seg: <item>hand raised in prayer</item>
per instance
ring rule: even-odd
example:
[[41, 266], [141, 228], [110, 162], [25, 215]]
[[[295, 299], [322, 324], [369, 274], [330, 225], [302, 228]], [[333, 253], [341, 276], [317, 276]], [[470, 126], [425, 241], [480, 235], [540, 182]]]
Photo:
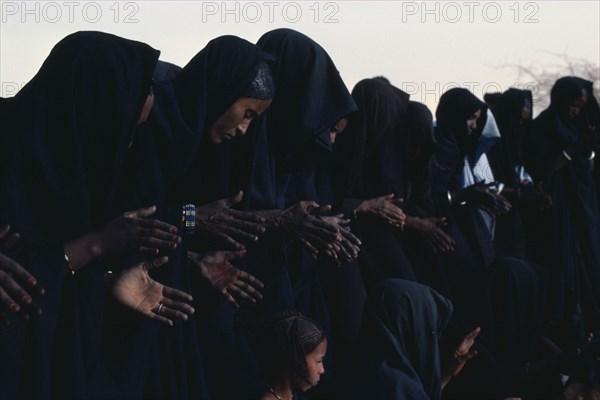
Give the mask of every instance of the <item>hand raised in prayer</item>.
[[469, 205], [479, 207], [487, 211], [493, 215], [501, 215], [507, 213], [512, 207], [511, 203], [504, 197], [499, 194], [494, 190], [490, 189], [485, 182], [480, 182], [461, 190], [455, 197], [465, 202]]
[[351, 221], [344, 218], [343, 214], [337, 214], [339, 215], [327, 216], [319, 216], [322, 220], [338, 228], [342, 239], [340, 243], [333, 243], [333, 249], [329, 250], [325, 250], [325, 254], [333, 258], [335, 262], [339, 265], [341, 264], [340, 260], [347, 262], [351, 261], [357, 258], [360, 250], [361, 242], [350, 230], [349, 225]]
[[188, 315], [194, 314], [194, 308], [187, 303], [192, 302], [192, 296], [180, 290], [165, 286], [151, 278], [148, 272], [167, 263], [168, 257], [163, 257], [141, 262], [131, 267], [125, 269], [111, 276], [108, 283], [112, 297], [128, 308], [142, 315], [173, 327], [173, 319], [188, 320]]
[[535, 185], [536, 186], [531, 185], [523, 187], [521, 190], [521, 201], [526, 204], [530, 205], [541, 211], [548, 209], [552, 207], [552, 197], [542, 189], [542, 183]]
[[239, 191], [234, 197], [219, 200], [200, 207], [196, 207], [196, 226], [198, 230], [210, 236], [221, 240], [226, 244], [236, 249], [241, 250], [245, 248], [243, 242], [258, 240], [258, 234], [264, 233], [266, 229], [263, 224], [265, 220], [256, 213], [240, 211], [231, 208], [241, 202], [243, 197], [243, 191]]
[[387, 195], [363, 201], [355, 210], [355, 213], [358, 217], [363, 215], [373, 217], [383, 223], [394, 227], [403, 229], [406, 220], [406, 216], [400, 207], [404, 199], [396, 198], [394, 194], [389, 194]]
[[429, 246], [434, 251], [438, 253], [453, 252], [455, 243], [452, 237], [451, 237], [442, 229], [448, 226], [446, 218], [422, 218], [424, 219], [410, 217], [407, 221], [407, 230], [413, 230], [417, 232]]
[[462, 370], [468, 361], [475, 357], [478, 354], [476, 350], [471, 350], [476, 338], [480, 332], [481, 328], [478, 327], [466, 335], [461, 342], [453, 354], [447, 365], [446, 365], [442, 374], [442, 388], [453, 378], [457, 376]]
[[18, 233], [10, 232], [11, 229], [9, 225], [4, 225], [0, 227], [0, 321], [7, 325], [10, 324], [7, 313], [19, 314], [22, 319], [26, 320], [30, 320], [30, 314], [40, 314], [41, 310], [33, 301], [31, 296], [24, 288], [37, 294], [44, 295], [44, 289], [39, 286], [35, 278], [24, 268], [18, 263], [4, 254], [16, 244], [20, 237]]
[[226, 300], [233, 304], [236, 308], [240, 307], [236, 298], [241, 298], [255, 303], [263, 298], [260, 291], [264, 286], [262, 282], [247, 272], [240, 270], [230, 263], [230, 261], [242, 257], [246, 254], [245, 251], [214, 251], [203, 255], [192, 252], [188, 252], [188, 261], [193, 268], [197, 268], [202, 276], [207, 280], [212, 287], [224, 296]]
[[110, 222], [98, 232], [98, 246], [99, 254], [103, 256], [121, 256], [133, 253], [138, 253], [144, 255], [157, 255], [160, 250], [170, 250], [175, 249], [182, 239], [177, 235], [177, 227], [155, 219], [148, 218], [156, 212], [156, 206], [134, 210], [125, 213]]

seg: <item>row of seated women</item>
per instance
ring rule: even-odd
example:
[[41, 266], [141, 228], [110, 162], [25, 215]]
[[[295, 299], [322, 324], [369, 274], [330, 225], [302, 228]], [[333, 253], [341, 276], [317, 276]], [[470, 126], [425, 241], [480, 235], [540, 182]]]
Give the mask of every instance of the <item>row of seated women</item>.
[[77, 32], [58, 42], [32, 80], [14, 98], [1, 98], [0, 175], [0, 388], [3, 399], [318, 399], [562, 398], [566, 386], [590, 391], [599, 383], [600, 279], [600, 171], [594, 167], [595, 150], [600, 146], [600, 113], [591, 82], [571, 76], [558, 80], [552, 90], [551, 105], [533, 121], [531, 92], [514, 89], [486, 97], [488, 105], [464, 88], [451, 89], [441, 96], [435, 115], [381, 76], [360, 81], [350, 94], [331, 58], [320, 45], [299, 32], [281, 28], [264, 34], [255, 45], [232, 35], [214, 39], [182, 68], [159, 60], [159, 52], [146, 44], [99, 32]]

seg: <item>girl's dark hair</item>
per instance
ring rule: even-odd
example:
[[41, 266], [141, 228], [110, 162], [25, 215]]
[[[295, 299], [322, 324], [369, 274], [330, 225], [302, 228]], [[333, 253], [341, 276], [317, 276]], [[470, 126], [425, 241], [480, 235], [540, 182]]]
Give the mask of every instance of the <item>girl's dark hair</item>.
[[323, 329], [314, 321], [297, 312], [289, 311], [278, 315], [264, 325], [261, 337], [262, 349], [261, 354], [266, 371], [271, 379], [280, 379], [285, 373], [289, 375], [292, 385], [296, 387], [309, 381], [308, 370], [305, 357], [312, 352], [326, 339]]

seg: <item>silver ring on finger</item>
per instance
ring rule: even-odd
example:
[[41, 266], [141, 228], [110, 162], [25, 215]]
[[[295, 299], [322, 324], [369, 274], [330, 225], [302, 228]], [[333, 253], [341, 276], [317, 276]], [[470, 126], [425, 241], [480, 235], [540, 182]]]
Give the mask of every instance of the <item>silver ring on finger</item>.
[[162, 309], [164, 306], [165, 305], [161, 302], [160, 304], [159, 302], [159, 306], [157, 310], [157, 314], [160, 314]]

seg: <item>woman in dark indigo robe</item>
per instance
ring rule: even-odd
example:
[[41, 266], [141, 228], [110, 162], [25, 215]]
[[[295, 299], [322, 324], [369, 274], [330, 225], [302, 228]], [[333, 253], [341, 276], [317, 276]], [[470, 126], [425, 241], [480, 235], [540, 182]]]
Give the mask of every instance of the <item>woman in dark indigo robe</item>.
[[532, 157], [534, 178], [544, 182], [544, 188], [552, 197], [553, 206], [548, 224], [550, 229], [547, 236], [548, 266], [551, 272], [550, 299], [551, 320], [557, 331], [557, 340], [566, 344], [585, 336], [586, 332], [597, 332], [600, 327], [600, 296], [597, 289], [600, 285], [600, 214], [597, 189], [593, 182], [594, 150], [600, 143], [598, 129], [579, 118], [589, 106], [593, 107], [594, 100], [588, 84], [582, 79], [571, 77], [558, 79], [551, 92], [551, 105], [534, 120], [533, 133], [535, 151]]
[[[370, 289], [365, 311], [365, 317], [358, 348], [353, 360], [346, 365], [347, 378], [340, 382], [338, 395], [343, 398], [354, 399], [370, 398], [379, 399], [439, 399], [444, 385], [450, 380], [449, 376], [443, 376], [439, 347], [439, 341], [451, 316], [453, 307], [450, 301], [429, 287], [414, 282], [395, 279], [383, 280]], [[460, 352], [461, 356], [467, 356], [460, 362], [464, 363], [476, 353], [469, 353], [469, 348], [473, 343], [472, 339]]]
[[[250, 127], [247, 135], [232, 142], [217, 146], [214, 150], [226, 156], [220, 157], [225, 163], [209, 163], [220, 184], [214, 191], [212, 200], [244, 188], [246, 194], [241, 207], [245, 210], [255, 211], [264, 221], [267, 232], [258, 242], [246, 244], [247, 255], [236, 264], [253, 274], [265, 284], [262, 301], [255, 305], [243, 304], [239, 311], [224, 303], [212, 317], [219, 336], [212, 339], [211, 343], [221, 343], [210, 350], [215, 368], [211, 373], [214, 382], [219, 382], [216, 397], [233, 397], [258, 395], [264, 390], [266, 383], [264, 374], [256, 362], [253, 348], [258, 330], [267, 319], [280, 312], [294, 308], [294, 299], [282, 234], [297, 239], [302, 237], [312, 240], [319, 235], [330, 241], [337, 235], [323, 228], [324, 222], [309, 213], [308, 209], [316, 207], [307, 202], [298, 203], [286, 209], [285, 196], [291, 174], [311, 162], [301, 157], [313, 157], [311, 152], [318, 134], [326, 132], [351, 109], [351, 105], [331, 94], [340, 90], [339, 74], [322, 48], [305, 36], [291, 30], [283, 29], [267, 33], [259, 40], [259, 45], [274, 57], [272, 68], [275, 78], [276, 95], [272, 105], [254, 127]], [[230, 354], [228, 363], [224, 363], [222, 354]], [[238, 379], [240, 383], [232, 386], [231, 379]], [[325, 94], [321, 97], [313, 94], [320, 90]], [[225, 376], [224, 370], [231, 371]]]
[[[6, 398], [88, 398], [98, 369], [104, 298], [104, 273], [107, 257], [115, 258], [134, 253], [156, 255], [160, 250], [176, 246], [179, 240], [171, 225], [143, 218], [153, 214], [153, 209], [136, 210], [111, 220], [116, 188], [125, 156], [137, 124], [145, 120], [152, 105], [151, 77], [159, 52], [144, 44], [97, 32], [79, 32], [64, 39], [56, 45], [36, 76], [12, 99], [3, 99], [2, 112], [9, 117], [6, 122], [13, 137], [10, 147], [3, 147], [0, 219], [8, 221], [21, 234], [23, 243], [16, 251], [17, 260], [28, 269], [46, 289], [46, 295], [37, 301], [44, 313], [28, 322], [16, 323], [0, 331], [2, 337], [1, 386]], [[173, 298], [175, 308], [184, 307], [176, 298], [184, 295], [149, 280], [150, 285], [139, 291], [122, 291], [123, 286], [137, 289], [147, 270], [165, 263], [163, 258], [148, 262], [139, 262], [112, 282], [112, 295], [122, 303], [151, 318], [160, 318], [156, 312], [161, 298]]]
[[402, 248], [399, 235], [404, 225], [406, 217], [400, 208], [401, 198], [407, 195], [408, 172], [404, 166], [405, 159], [400, 151], [404, 146], [404, 139], [401, 133], [406, 127], [406, 118], [409, 101], [409, 95], [380, 79], [367, 79], [358, 83], [353, 90], [352, 95], [360, 110], [350, 117], [347, 130], [340, 138], [335, 149], [338, 173], [336, 180], [345, 187], [336, 191], [343, 192], [342, 209], [345, 215], [356, 219], [352, 225], [363, 243], [363, 247], [359, 257], [359, 263], [367, 288], [385, 279], [396, 278], [415, 280], [414, 272]]
[[[273, 94], [272, 87], [263, 88], [266, 63], [270, 58], [256, 46], [242, 39], [232, 36], [224, 36], [213, 40], [170, 80], [155, 84], [156, 103], [147, 126], [140, 128], [128, 165], [127, 186], [123, 189], [122, 209], [159, 203], [162, 218], [178, 226], [181, 220], [182, 205], [177, 203], [198, 201], [198, 192], [215, 190], [200, 176], [195, 176], [192, 162], [206, 144], [227, 139], [226, 135], [243, 135], [249, 123], [269, 105]], [[199, 284], [200, 277], [211, 267], [218, 266], [223, 277], [230, 266], [227, 258], [216, 255], [207, 258], [197, 253], [198, 238], [187, 235], [182, 245], [171, 253], [168, 269], [163, 270], [156, 278], [161, 282], [195, 294], [197, 317], [188, 322], [178, 323], [172, 328], [136, 321], [131, 325], [131, 333], [122, 349], [123, 334], [112, 332], [111, 363], [128, 398], [204, 398], [210, 397], [205, 375], [210, 370], [205, 366], [202, 353], [210, 350], [214, 343], [206, 341], [202, 335], [207, 315], [202, 315], [220, 294], [207, 284]], [[223, 202], [220, 209], [210, 205], [197, 207], [198, 229], [203, 233], [202, 224], [220, 219], [215, 213], [228, 211]], [[234, 283], [226, 287], [236, 297]], [[128, 318], [115, 311], [114, 318]], [[195, 261], [188, 265], [188, 259]]]
[[533, 108], [532, 95], [530, 91], [514, 89], [509, 89], [498, 97], [493, 113], [500, 131], [501, 137], [498, 144], [494, 146], [488, 154], [491, 168], [496, 179], [505, 185], [505, 194], [511, 202], [513, 206], [509, 212], [497, 219], [496, 235], [494, 240], [496, 249], [500, 255], [540, 260], [536, 253], [543, 251], [537, 241], [539, 237], [536, 227], [536, 217], [544, 210], [551, 206], [551, 197], [543, 192], [525, 168], [526, 157], [531, 150], [531, 128]]
[[480, 354], [450, 387], [449, 396], [460, 397], [470, 393], [480, 396], [522, 394], [530, 390], [534, 379], [548, 379], [548, 383], [537, 388], [548, 389], [558, 380], [556, 360], [543, 360], [528, 372], [520, 367], [526, 362], [538, 361], [536, 341], [541, 333], [543, 310], [545, 302], [545, 273], [539, 268], [522, 260], [506, 257], [496, 257], [493, 241], [493, 216], [508, 211], [509, 203], [494, 190], [481, 183], [469, 183], [467, 167], [475, 180], [492, 177], [484, 175], [488, 168], [476, 170], [488, 147], [485, 141], [493, 140], [485, 128], [477, 130], [478, 120], [486, 106], [465, 89], [452, 89], [442, 96], [438, 108], [436, 133], [437, 147], [433, 162], [432, 185], [438, 212], [448, 220], [448, 230], [455, 242], [454, 251], [444, 256], [441, 271], [444, 275], [445, 288], [439, 289], [454, 302], [455, 312], [452, 330], [459, 337], [474, 324], [482, 326], [482, 340], [476, 347]]

